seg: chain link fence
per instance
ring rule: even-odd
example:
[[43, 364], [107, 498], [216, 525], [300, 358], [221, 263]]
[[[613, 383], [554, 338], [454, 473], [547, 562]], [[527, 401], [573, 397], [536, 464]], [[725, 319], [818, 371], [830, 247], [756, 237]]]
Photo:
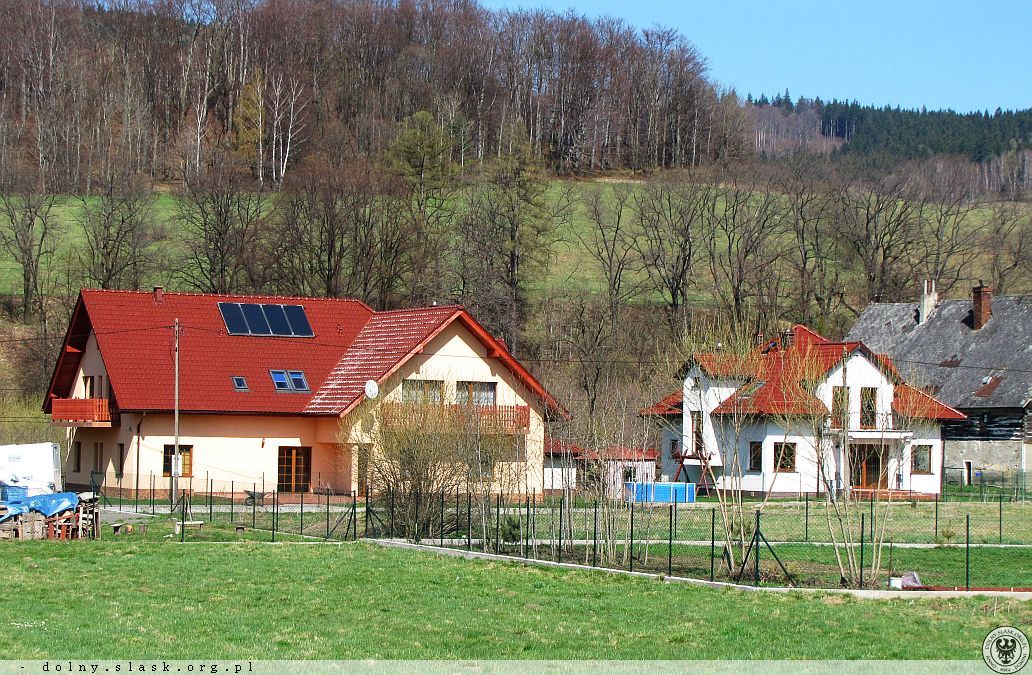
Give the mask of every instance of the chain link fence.
[[559, 496], [478, 494], [456, 490], [429, 494], [384, 492], [343, 493], [324, 487], [315, 492], [286, 492], [265, 481], [218, 481], [195, 476], [180, 478], [178, 495], [173, 495], [169, 477], [150, 475], [94, 476], [94, 489], [106, 510], [161, 515], [184, 524], [175, 531], [182, 541], [210, 537], [193, 528], [216, 528], [224, 539], [346, 541], [373, 538], [404, 540], [442, 547], [691, 578], [763, 585], [823, 587], [860, 586], [856, 577], [843, 578], [842, 568], [863, 569], [863, 587], [886, 587], [891, 578], [915, 571], [923, 585], [936, 588], [1032, 589], [1032, 504], [1001, 493], [992, 500], [855, 500], [846, 508], [818, 496], [788, 501], [744, 502], [729, 528], [723, 523], [728, 511], [711, 502], [672, 505], [593, 499], [579, 495]]

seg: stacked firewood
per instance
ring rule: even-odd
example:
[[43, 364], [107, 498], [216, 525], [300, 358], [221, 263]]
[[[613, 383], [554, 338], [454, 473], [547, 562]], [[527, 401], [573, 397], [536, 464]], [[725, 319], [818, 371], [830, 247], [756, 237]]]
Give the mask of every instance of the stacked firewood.
[[98, 498], [92, 493], [81, 493], [79, 497], [79, 502], [75, 507], [50, 516], [46, 516], [35, 511], [24, 512], [5, 519], [9, 511], [5, 504], [0, 503], [0, 540], [13, 539], [45, 539], [64, 540], [68, 539], [99, 538], [101, 533], [99, 517]]

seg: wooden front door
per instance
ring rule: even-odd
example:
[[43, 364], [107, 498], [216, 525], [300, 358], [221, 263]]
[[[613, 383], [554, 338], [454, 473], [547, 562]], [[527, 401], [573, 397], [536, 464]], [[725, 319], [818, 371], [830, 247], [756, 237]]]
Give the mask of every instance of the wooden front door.
[[851, 447], [851, 487], [870, 489], [887, 489], [888, 477], [887, 448], [874, 444], [858, 444]]
[[311, 467], [311, 447], [279, 447], [277, 491], [282, 492], [294, 493], [299, 492], [306, 492], [310, 491]]

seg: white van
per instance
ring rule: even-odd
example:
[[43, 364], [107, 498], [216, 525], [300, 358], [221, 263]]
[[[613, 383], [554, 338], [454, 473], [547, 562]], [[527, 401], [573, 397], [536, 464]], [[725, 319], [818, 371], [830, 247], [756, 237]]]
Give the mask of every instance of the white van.
[[58, 492], [62, 490], [61, 459], [60, 445], [56, 443], [36, 443], [34, 444], [0, 445], [0, 483], [12, 486], [27, 488], [29, 496]]

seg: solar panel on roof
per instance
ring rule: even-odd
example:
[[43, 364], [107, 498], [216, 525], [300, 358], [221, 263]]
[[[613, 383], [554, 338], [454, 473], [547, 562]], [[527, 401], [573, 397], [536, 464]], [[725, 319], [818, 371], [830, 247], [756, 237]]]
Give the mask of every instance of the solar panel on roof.
[[273, 335], [280, 336], [292, 336], [293, 334], [282, 305], [274, 304], [265, 304], [261, 306], [264, 312], [270, 328]]
[[248, 325], [250, 335], [271, 335], [272, 333], [261, 304], [241, 304], [240, 306]]
[[294, 336], [305, 337], [313, 337], [314, 333], [306, 315], [304, 307], [297, 305], [282, 305], [284, 312], [292, 330]]
[[249, 330], [239, 304], [235, 303], [220, 302], [218, 306], [224, 320], [228, 333], [233, 334], [248, 334]]
[[218, 306], [229, 334], [236, 335], [291, 337], [314, 337], [314, 333], [306, 315], [304, 307], [297, 305], [219, 302]]

